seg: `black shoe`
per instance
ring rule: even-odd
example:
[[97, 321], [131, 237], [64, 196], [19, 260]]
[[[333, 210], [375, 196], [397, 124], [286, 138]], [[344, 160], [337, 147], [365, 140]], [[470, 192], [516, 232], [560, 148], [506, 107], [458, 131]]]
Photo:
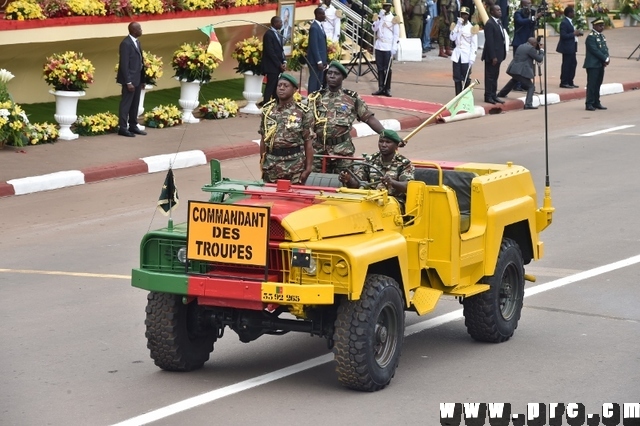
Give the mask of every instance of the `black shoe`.
[[124, 129], [119, 129], [118, 131], [118, 135], [128, 137], [135, 137], [135, 134], [134, 134], [128, 130]]
[[578, 88], [580, 87], [574, 84], [569, 85], [573, 88]]
[[570, 89], [575, 88], [575, 86], [567, 84], [560, 84], [560, 86], [558, 87], [563, 88]]
[[385, 90], [383, 93], [384, 96], [388, 97], [392, 97], [392, 96], [389, 90]]
[[587, 105], [585, 109], [585, 110], [590, 111], [594, 111], [597, 109], [593, 107], [594, 106], [588, 105]]
[[384, 90], [380, 89], [379, 90], [371, 94], [374, 96], [379, 96], [384, 95]]
[[607, 110], [607, 107], [602, 106], [604, 105], [598, 104], [593, 106], [595, 107], [593, 108], [600, 110]]
[[505, 102], [497, 97], [494, 97], [493, 100], [497, 103], [502, 104], [506, 103]]
[[135, 135], [147, 135], [147, 132], [141, 130], [137, 128], [133, 129], [129, 129], [129, 132]]
[[531, 105], [525, 105], [524, 108], [526, 110], [533, 110], [538, 109], [538, 107]]
[[[526, 90], [524, 88], [520, 87], [516, 87], [511, 90], [521, 92], [526, 92]], [[500, 96], [499, 94], [498, 96]]]
[[484, 101], [486, 103], [492, 104], [496, 104], [496, 103], [493, 99], [485, 98]]

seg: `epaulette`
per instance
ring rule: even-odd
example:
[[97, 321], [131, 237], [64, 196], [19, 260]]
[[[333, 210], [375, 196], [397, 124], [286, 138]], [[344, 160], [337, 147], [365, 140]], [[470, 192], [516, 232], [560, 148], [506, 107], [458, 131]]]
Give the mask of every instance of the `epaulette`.
[[297, 102], [296, 100], [295, 104], [306, 113], [307, 111], [308, 113], [309, 109], [308, 105], [303, 104], [302, 102]]
[[268, 103], [263, 104], [262, 108], [269, 106], [272, 104], [274, 104], [276, 102], [276, 98], [274, 98], [267, 102]]
[[345, 93], [350, 96], [355, 98], [356, 97], [358, 96], [357, 92], [354, 91], [349, 89], [342, 89], [344, 93]]

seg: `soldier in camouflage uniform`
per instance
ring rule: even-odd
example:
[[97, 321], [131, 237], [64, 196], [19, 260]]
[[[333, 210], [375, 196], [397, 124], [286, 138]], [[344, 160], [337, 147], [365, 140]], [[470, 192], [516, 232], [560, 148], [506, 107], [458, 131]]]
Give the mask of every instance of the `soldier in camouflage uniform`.
[[279, 76], [276, 91], [278, 100], [272, 100], [263, 106], [259, 132], [261, 136], [260, 146], [262, 177], [264, 181], [273, 183], [280, 179], [287, 179], [296, 184], [304, 184], [312, 170], [313, 156], [313, 142], [316, 136], [313, 131], [314, 119], [312, 112], [305, 106], [294, 101], [293, 96], [298, 88], [298, 82], [293, 76], [284, 73]]
[[[375, 189], [387, 189], [390, 195], [395, 196], [399, 201], [403, 202], [406, 196], [407, 185], [409, 180], [414, 180], [415, 168], [409, 159], [397, 153], [398, 146], [403, 141], [396, 132], [387, 128], [381, 134], [378, 142], [379, 152], [365, 157], [365, 163], [376, 168], [368, 168], [365, 164], [354, 172], [357, 177], [362, 181], [367, 182], [380, 181]], [[358, 188], [358, 182], [352, 175], [345, 171], [342, 171], [338, 179], [349, 188]], [[385, 175], [381, 176], [375, 169], [380, 171]]]
[[[384, 128], [357, 93], [347, 89], [342, 89], [342, 83], [348, 73], [344, 66], [336, 61], [332, 61], [326, 73], [327, 88], [313, 93], [308, 98], [308, 104], [314, 115], [316, 140], [313, 146], [316, 155], [330, 155], [352, 157], [355, 151], [350, 133], [353, 122], [357, 119], [368, 124], [377, 133], [381, 133]], [[351, 160], [328, 159], [325, 173], [338, 173], [350, 164]], [[322, 158], [315, 157], [313, 167], [313, 172], [322, 172]]]

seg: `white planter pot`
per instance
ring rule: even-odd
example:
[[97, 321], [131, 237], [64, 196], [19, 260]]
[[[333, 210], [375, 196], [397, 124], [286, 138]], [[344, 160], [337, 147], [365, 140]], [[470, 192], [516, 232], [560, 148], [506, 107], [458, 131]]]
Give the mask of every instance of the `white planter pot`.
[[182, 121], [185, 123], [199, 123], [200, 120], [193, 116], [193, 112], [199, 105], [199, 94], [201, 82], [197, 81], [189, 82], [180, 80], [181, 88], [179, 104], [182, 109]]
[[73, 140], [78, 138], [79, 136], [71, 131], [70, 127], [77, 119], [77, 104], [79, 98], [85, 95], [85, 91], [59, 91], [51, 90], [48, 92], [55, 96], [56, 102], [56, 110], [54, 117], [60, 127], [59, 134], [59, 139], [64, 140]]
[[256, 103], [262, 98], [262, 89], [263, 75], [255, 75], [250, 71], [244, 72], [244, 91], [242, 92], [244, 99], [248, 102], [246, 106], [238, 110], [243, 113], [254, 114], [260, 114], [261, 110], [257, 107]]
[[[152, 85], [145, 85], [141, 90], [137, 113], [138, 117], [143, 115], [144, 111], [144, 104], [146, 91], [152, 90], [154, 86]], [[145, 130], [145, 126], [138, 124], [138, 128], [141, 130]]]
[[638, 24], [638, 22], [629, 15], [622, 14], [621, 17], [624, 21], [624, 26], [626, 27], [637, 26]]

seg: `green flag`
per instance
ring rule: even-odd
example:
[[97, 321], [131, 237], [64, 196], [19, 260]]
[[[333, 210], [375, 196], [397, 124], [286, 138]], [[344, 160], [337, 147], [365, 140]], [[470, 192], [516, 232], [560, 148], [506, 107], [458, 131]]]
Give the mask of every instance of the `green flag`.
[[177, 189], [175, 185], [175, 181], [172, 169], [169, 169], [165, 179], [159, 199], [157, 204], [157, 208], [166, 216], [177, 206], [179, 202]]
[[471, 86], [464, 91], [449, 102], [445, 107], [450, 113], [453, 118], [457, 113], [461, 111], [470, 112], [474, 112], [474, 100]]

